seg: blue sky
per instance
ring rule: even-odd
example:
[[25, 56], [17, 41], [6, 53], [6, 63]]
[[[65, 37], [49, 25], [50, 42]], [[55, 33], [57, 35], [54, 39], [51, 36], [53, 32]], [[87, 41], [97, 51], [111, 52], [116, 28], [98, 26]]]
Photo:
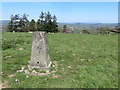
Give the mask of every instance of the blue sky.
[[35, 18], [33, 19], [37, 20], [38, 19], [41, 11], [45, 12], [49, 12], [48, 11], [53, 15], [55, 14], [57, 16], [58, 22], [92, 22], [109, 23], [117, 23], [118, 21], [118, 3], [116, 2], [3, 2], [2, 5], [2, 18], [3, 20], [7, 20], [10, 19], [10, 15], [20, 14], [24, 14], [25, 13], [29, 15], [29, 19]]

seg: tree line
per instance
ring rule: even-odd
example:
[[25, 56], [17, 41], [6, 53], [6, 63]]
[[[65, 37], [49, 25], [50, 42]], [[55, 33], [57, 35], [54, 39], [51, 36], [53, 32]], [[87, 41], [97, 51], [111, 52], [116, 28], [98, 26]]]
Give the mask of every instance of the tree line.
[[27, 14], [19, 15], [21, 14], [11, 15], [10, 20], [10, 22], [8, 24], [8, 30], [11, 32], [15, 31], [16, 32], [23, 32], [34, 31], [32, 32], [36, 31], [40, 31], [53, 32], [55, 33], [58, 32], [57, 17], [55, 15], [53, 16], [49, 13], [51, 12], [43, 13], [45, 12], [41, 12], [38, 20], [36, 22], [33, 18], [30, 22], [28, 19], [28, 15]]

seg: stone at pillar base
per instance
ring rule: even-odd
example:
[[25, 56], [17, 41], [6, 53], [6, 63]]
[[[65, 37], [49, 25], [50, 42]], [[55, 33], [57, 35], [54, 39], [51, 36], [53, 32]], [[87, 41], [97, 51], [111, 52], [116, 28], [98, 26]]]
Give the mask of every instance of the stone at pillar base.
[[52, 63], [51, 61], [49, 65], [47, 66], [49, 67], [44, 67], [34, 66], [28, 65], [28, 69], [31, 70], [35, 68], [40, 69], [38, 70], [43, 71], [50, 72], [50, 68]]

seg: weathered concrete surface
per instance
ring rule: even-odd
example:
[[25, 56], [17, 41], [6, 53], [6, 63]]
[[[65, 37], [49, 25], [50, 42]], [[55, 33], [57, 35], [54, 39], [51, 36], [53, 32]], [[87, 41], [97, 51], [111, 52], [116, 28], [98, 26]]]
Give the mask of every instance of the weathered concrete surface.
[[32, 45], [32, 51], [31, 55], [30, 66], [28, 68], [30, 69], [35, 68], [39, 68], [41, 70], [50, 71], [50, 68], [51, 64], [49, 54], [47, 41], [47, 37], [45, 32], [35, 32], [34, 35], [34, 37]]

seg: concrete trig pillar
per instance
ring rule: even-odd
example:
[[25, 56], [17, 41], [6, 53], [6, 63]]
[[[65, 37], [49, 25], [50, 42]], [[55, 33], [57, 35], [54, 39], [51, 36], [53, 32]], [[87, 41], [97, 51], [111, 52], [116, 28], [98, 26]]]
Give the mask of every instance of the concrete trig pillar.
[[51, 64], [49, 54], [47, 41], [47, 37], [45, 32], [40, 32], [38, 31], [34, 33], [34, 37], [32, 45], [32, 51], [31, 55], [30, 64], [28, 68], [30, 69], [35, 68], [37, 68], [41, 70], [48, 71], [49, 73]]

